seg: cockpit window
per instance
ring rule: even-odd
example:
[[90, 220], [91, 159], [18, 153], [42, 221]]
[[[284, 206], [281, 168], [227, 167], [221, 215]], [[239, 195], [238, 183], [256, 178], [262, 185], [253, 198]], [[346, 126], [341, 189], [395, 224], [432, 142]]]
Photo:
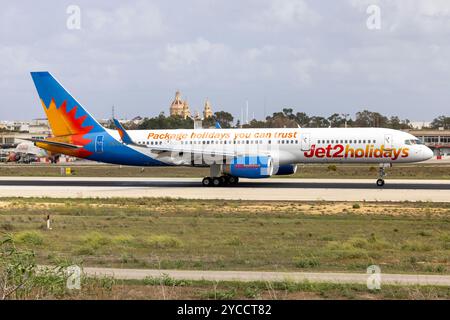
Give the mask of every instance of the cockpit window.
[[405, 140], [405, 144], [408, 145], [421, 145], [424, 143], [421, 140], [417, 139], [408, 139], [410, 140]]

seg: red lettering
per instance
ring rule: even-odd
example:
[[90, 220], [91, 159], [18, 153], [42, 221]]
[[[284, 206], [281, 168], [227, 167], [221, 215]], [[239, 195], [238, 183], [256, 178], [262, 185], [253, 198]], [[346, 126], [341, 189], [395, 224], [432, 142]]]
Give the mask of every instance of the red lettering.
[[326, 152], [325, 148], [318, 148], [315, 153], [316, 157], [319, 158], [324, 158], [326, 153]]
[[343, 158], [344, 146], [339, 144], [334, 147], [335, 152], [336, 151], [333, 155], [333, 158]]
[[307, 158], [312, 158], [314, 156], [315, 150], [315, 145], [311, 145], [311, 149], [309, 151], [305, 152], [304, 151], [304, 156]]
[[329, 145], [326, 147], [326, 156], [327, 158], [331, 157], [331, 153], [332, 147], [333, 146]]

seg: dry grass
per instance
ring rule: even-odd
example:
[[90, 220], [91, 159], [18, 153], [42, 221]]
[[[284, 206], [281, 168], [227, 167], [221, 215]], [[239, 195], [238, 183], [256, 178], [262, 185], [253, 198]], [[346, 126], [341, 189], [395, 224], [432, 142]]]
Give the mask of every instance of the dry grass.
[[[1, 199], [0, 214], [0, 229], [14, 234], [20, 241], [20, 246], [33, 248], [37, 253], [39, 263], [51, 263], [56, 259], [67, 258], [81, 260], [87, 265], [122, 267], [235, 270], [303, 270], [364, 271], [368, 265], [379, 264], [385, 272], [416, 272], [445, 273], [450, 270], [450, 204], [422, 203], [359, 203], [359, 209], [354, 209], [354, 203], [310, 202], [197, 201], [189, 200], [153, 199], [17, 199]], [[51, 214], [53, 231], [45, 230], [45, 216]]]

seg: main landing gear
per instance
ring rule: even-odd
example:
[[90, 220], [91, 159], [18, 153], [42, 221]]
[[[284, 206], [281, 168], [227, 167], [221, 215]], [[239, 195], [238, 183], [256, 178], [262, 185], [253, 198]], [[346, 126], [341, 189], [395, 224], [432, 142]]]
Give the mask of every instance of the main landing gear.
[[202, 185], [208, 187], [210, 186], [217, 187], [235, 185], [239, 183], [239, 178], [234, 176], [228, 175], [223, 175], [222, 173], [222, 169], [221, 165], [216, 164], [212, 164], [210, 168], [210, 177], [205, 177], [202, 181]]
[[387, 174], [386, 175], [385, 169], [390, 167], [393, 165], [389, 164], [380, 164], [379, 169], [379, 178], [376, 182], [376, 183], [378, 187], [382, 187], [385, 185], [385, 181], [384, 178]]
[[206, 187], [211, 187], [209, 186], [217, 187], [224, 186], [237, 185], [239, 181], [238, 177], [223, 175], [225, 176], [215, 177], [205, 177], [202, 181], [202, 185]]

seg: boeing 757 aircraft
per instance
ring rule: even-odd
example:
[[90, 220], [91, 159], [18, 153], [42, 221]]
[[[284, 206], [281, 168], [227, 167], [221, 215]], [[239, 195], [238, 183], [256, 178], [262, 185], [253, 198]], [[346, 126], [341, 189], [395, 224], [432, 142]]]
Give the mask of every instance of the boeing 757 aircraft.
[[433, 156], [433, 152], [418, 139], [412, 135], [401, 131], [379, 128], [298, 128], [252, 129], [222, 129], [130, 130], [126, 131], [115, 118], [116, 130], [104, 128], [95, 119], [49, 72], [32, 72], [31, 74], [54, 136], [46, 139], [30, 139], [39, 147], [49, 151], [106, 163], [137, 166], [210, 166], [210, 176], [203, 179], [202, 184], [206, 186], [222, 186], [238, 184], [239, 178], [259, 179], [279, 175], [295, 174], [298, 163], [350, 163], [379, 164], [380, 168], [377, 183], [380, 187], [384, 185], [385, 169], [396, 163], [409, 163], [427, 160]]

